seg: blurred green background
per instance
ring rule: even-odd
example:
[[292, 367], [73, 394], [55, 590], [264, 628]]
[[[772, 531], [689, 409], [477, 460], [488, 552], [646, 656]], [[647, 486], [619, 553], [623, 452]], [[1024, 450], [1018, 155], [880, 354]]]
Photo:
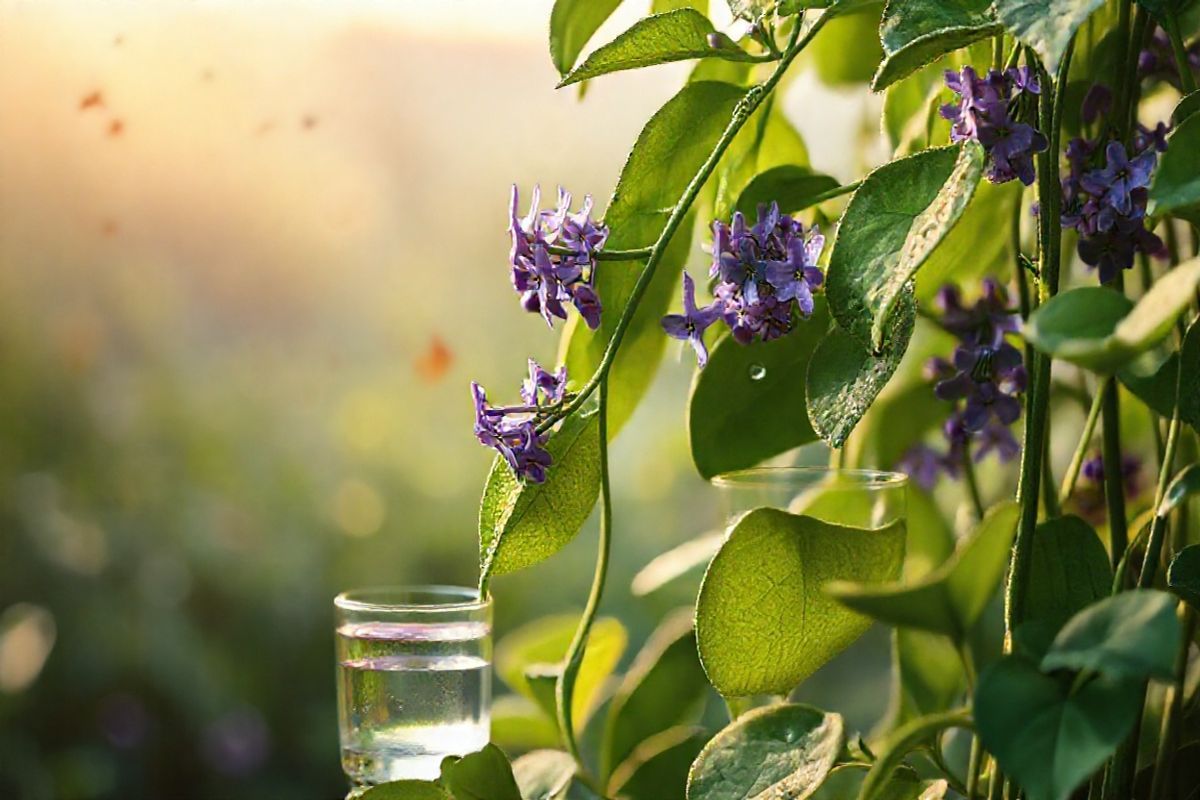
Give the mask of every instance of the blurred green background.
[[[468, 381], [478, 379], [499, 399], [515, 393], [528, 355], [552, 361], [557, 337], [519, 307], [507, 278], [506, 204], [510, 182], [594, 193], [601, 208], [642, 122], [676, 90], [686, 65], [606, 77], [580, 102], [574, 89], [556, 93], [544, 37], [550, 0], [184, 2], [0, 2], [0, 798], [316, 798], [342, 795], [334, 704], [332, 597], [342, 589], [380, 583], [476, 581], [476, 501], [492, 456], [472, 439]], [[662, 377], [613, 452], [617, 505], [615, 562], [603, 611], [621, 617], [639, 642], [675, 600], [635, 600], [628, 581], [650, 557], [716, 524], [716, 497], [691, 469], [683, 422], [691, 358], [672, 345]], [[819, 169], [847, 181], [862, 174], [857, 140], [876, 158], [879, 103], [860, 89], [826, 90], [807, 72], [790, 82], [784, 104]], [[595, 522], [568, 549], [543, 565], [496, 583], [498, 636], [543, 613], [581, 607], [589, 584]], [[805, 694], [867, 727], [883, 711], [887, 677], [887, 637], [878, 631], [806, 686]], [[627, 3], [595, 38], [603, 42], [645, 11]], [[848, 693], [834, 690], [859, 674], [871, 679]]]

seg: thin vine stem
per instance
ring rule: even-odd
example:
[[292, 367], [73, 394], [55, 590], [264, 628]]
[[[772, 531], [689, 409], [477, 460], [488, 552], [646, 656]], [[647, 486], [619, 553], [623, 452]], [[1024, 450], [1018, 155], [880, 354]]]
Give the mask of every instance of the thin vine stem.
[[[642, 248], [638, 249], [614, 250], [598, 250], [592, 254], [597, 261], [634, 261], [648, 258], [652, 252], [652, 248]], [[551, 246], [547, 248], [551, 254], [571, 256], [576, 255], [576, 251], [567, 248], [556, 246]]]
[[577, 764], [579, 773], [587, 775], [588, 769], [581, 755], [575, 733], [572, 706], [576, 678], [604, 589], [611, 552], [612, 512], [608, 460], [607, 410], [607, 379], [600, 383], [598, 416], [600, 485], [600, 526], [598, 550], [592, 585], [584, 611], [563, 661], [563, 669], [556, 686], [557, 717], [564, 745]]
[[986, 513], [986, 508], [982, 499], [969, 441], [963, 443], [962, 464], [964, 479], [967, 489], [967, 493], [971, 503], [976, 522], [981, 522]]
[[1058, 497], [1060, 504], [1065, 504], [1073, 492], [1084, 461], [1091, 442], [1100, 413], [1105, 389], [1112, 378], [1108, 377], [1097, 391], [1094, 397], [1078, 442], [1062, 482]]
[[785, 52], [770, 76], [761, 84], [751, 87], [736, 107], [728, 124], [708, 157], [686, 187], [683, 194], [673, 208], [648, 257], [595, 371], [572, 402], [558, 414], [551, 416], [538, 427], [539, 433], [547, 430], [559, 420], [577, 411], [606, 377], [637, 309], [671, 240], [693, 203], [725, 152], [745, 123], [778, 84], [793, 61], [832, 16], [826, 11], [801, 36], [799, 23], [793, 30]]
[[1197, 613], [1186, 603], [1180, 603], [1180, 612], [1184, 634], [1183, 640], [1185, 644], [1179, 649], [1175, 666], [1175, 680], [1168, 688], [1164, 700], [1164, 709], [1157, 753], [1151, 783], [1149, 800], [1169, 800], [1173, 786], [1173, 770], [1180, 724], [1183, 716], [1183, 705], [1189, 650], [1188, 644], [1196, 633]]
[[1197, 90], [1197, 86], [1189, 64], [1179, 24], [1178, 17], [1173, 8], [1168, 6], [1165, 14], [1164, 27], [1170, 40], [1177, 67], [1180, 73], [1180, 79], [1184, 94], [1189, 94]]

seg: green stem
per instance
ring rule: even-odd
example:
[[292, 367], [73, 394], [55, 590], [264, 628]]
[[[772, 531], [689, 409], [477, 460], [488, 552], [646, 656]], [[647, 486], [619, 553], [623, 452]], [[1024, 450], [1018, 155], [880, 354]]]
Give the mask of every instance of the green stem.
[[1188, 659], [1189, 645], [1196, 631], [1197, 615], [1186, 603], [1180, 603], [1180, 611], [1184, 633], [1183, 645], [1179, 650], [1175, 667], [1175, 681], [1167, 690], [1164, 699], [1164, 711], [1150, 793], [1150, 800], [1167, 800], [1171, 797], [1173, 764], [1178, 735], [1178, 727], [1181, 720]]
[[1083, 430], [1064, 477], [1059, 494], [1059, 500], [1061, 504], [1065, 504], [1073, 492], [1084, 460], [1088, 451], [1100, 413], [1105, 389], [1112, 378], [1108, 377], [1096, 393], [1088, 413]]
[[581, 755], [575, 733], [572, 706], [576, 678], [586, 646], [591, 627], [597, 612], [605, 584], [611, 548], [612, 510], [608, 463], [607, 406], [607, 379], [600, 383], [598, 416], [599, 434], [600, 501], [600, 526], [598, 552], [593, 580], [586, 606], [563, 662], [563, 670], [556, 687], [557, 718], [564, 745], [576, 762], [580, 773], [589, 774]]
[[861, 185], [863, 181], [860, 180], [842, 185], [818, 194], [809, 199], [804, 207], [811, 207], [837, 197], [845, 195], [857, 190]]
[[1169, 4], [1165, 13], [1164, 26], [1170, 40], [1177, 67], [1180, 73], [1180, 79], [1184, 94], [1189, 94], [1197, 90], [1196, 82], [1190, 67], [1180, 29], [1178, 18], [1173, 8]]
[[831, 17], [831, 12], [824, 12], [801, 37], [799, 23], [793, 30], [785, 52], [770, 76], [762, 84], [751, 87], [737, 105], [729, 122], [708, 157], [686, 187], [683, 194], [674, 206], [660, 234], [650, 249], [650, 253], [610, 338], [597, 368], [572, 402], [559, 414], [550, 417], [538, 426], [539, 433], [547, 430], [559, 420], [577, 411], [607, 376], [635, 313], [671, 240], [693, 203], [725, 152], [748, 119], [778, 84], [793, 61]]
[[[1013, 549], [1005, 600], [1006, 647], [1011, 647], [1013, 631], [1023, 619], [1033, 535], [1037, 524], [1042, 463], [1045, 452], [1051, 370], [1051, 358], [1043, 355], [1038, 357], [1031, 372], [1033, 379], [1026, 423], [1018, 491], [1021, 513]], [[1041, 278], [1039, 289], [1048, 298], [1058, 293], [1060, 250], [1058, 245], [1061, 193], [1058, 171], [1058, 145], [1063, 93], [1060, 88], [1068, 72], [1074, 42], [1072, 38], [1061, 62], [1057, 85], [1042, 69], [1042, 92], [1039, 105], [1040, 126], [1050, 138], [1050, 147], [1038, 155], [1039, 200], [1042, 208], [1039, 215], [1040, 271]]]
[[970, 444], [969, 440], [963, 443], [962, 462], [964, 480], [977, 523], [985, 517], [986, 510], [982, 498], [972, 457]]
[[[598, 261], [633, 261], [648, 258], [652, 252], [652, 248], [642, 248], [638, 249], [614, 250], [599, 250], [594, 252], [593, 256]], [[551, 245], [548, 249], [551, 254], [560, 255], [574, 255], [575, 251], [570, 249]]]
[[[1114, 35], [1115, 50], [1113, 54], [1114, 64], [1123, 66], [1127, 64], [1128, 53], [1130, 46], [1130, 21], [1132, 5], [1132, 0], [1119, 0], [1118, 7], [1118, 20]], [[1124, 117], [1122, 112], [1126, 108], [1125, 101], [1127, 90], [1128, 71], [1119, 67], [1119, 71], [1114, 89], [1114, 101], [1113, 108], [1115, 112], [1111, 118], [1123, 124]], [[1124, 139], [1123, 134], [1119, 138]]]
[[1114, 566], [1118, 563], [1128, 544], [1128, 536], [1122, 467], [1122, 452], [1120, 436], [1120, 414], [1118, 388], [1116, 381], [1109, 379], [1102, 390], [1102, 456], [1104, 468], [1104, 490], [1112, 551], [1111, 555]]

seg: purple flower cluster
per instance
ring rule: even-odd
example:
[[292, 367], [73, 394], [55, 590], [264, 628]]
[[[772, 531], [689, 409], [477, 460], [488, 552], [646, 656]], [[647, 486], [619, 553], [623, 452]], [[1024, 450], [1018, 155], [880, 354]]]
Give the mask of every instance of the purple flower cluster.
[[[1097, 451], [1089, 455], [1082, 465], [1079, 479], [1071, 496], [1073, 502], [1082, 516], [1094, 522], [1103, 521], [1105, 505], [1104, 492], [1104, 482], [1105, 472], [1101, 453]], [[1134, 455], [1127, 453], [1122, 456], [1121, 474], [1124, 493], [1129, 497], [1136, 497], [1142, 489], [1141, 473], [1142, 465], [1141, 459]]]
[[696, 308], [694, 281], [684, 272], [684, 314], [664, 316], [662, 325], [668, 336], [689, 341], [696, 350], [700, 367], [706, 364], [707, 352], [702, 338], [705, 329], [720, 318], [730, 328], [733, 338], [741, 344], [748, 344], [757, 339], [772, 340], [792, 331], [796, 310], [803, 319], [812, 315], [814, 304], [813, 293], [823, 282], [823, 273], [816, 265], [824, 245], [824, 237], [815, 225], [806, 232], [803, 223], [780, 211], [773, 201], [769, 206], [759, 205], [757, 222], [749, 227], [741, 212], [735, 212], [729, 225], [719, 220], [714, 222], [710, 277], [715, 279], [714, 302], [703, 308]]
[[992, 183], [1002, 183], [1017, 179], [1027, 186], [1032, 184], [1035, 178], [1033, 155], [1048, 148], [1047, 138], [1034, 127], [1019, 120], [1030, 114], [1033, 106], [1032, 98], [1041, 93], [1036, 77], [1028, 67], [1012, 68], [1003, 72], [993, 69], [981, 78], [971, 66], [965, 66], [961, 72], [946, 71], [945, 85], [960, 97], [958, 102], [943, 105], [940, 110], [942, 117], [952, 122], [951, 139], [955, 142], [971, 139], [981, 142], [987, 155], [986, 175]]
[[[1156, 26], [1147, 47], [1139, 53], [1138, 66], [1138, 75], [1140, 79], [1160, 80], [1168, 83], [1177, 89], [1181, 89], [1180, 75], [1169, 37], [1162, 27]], [[1186, 61], [1193, 74], [1200, 74], [1200, 41], [1185, 48]]]
[[512, 239], [510, 258], [512, 285], [522, 296], [522, 306], [528, 311], [540, 314], [552, 328], [554, 316], [566, 320], [565, 304], [573, 304], [589, 327], [596, 330], [600, 322], [601, 304], [593, 284], [596, 251], [603, 247], [609, 233], [608, 228], [591, 220], [592, 198], [586, 195], [580, 212], [570, 213], [572, 195], [559, 187], [557, 209], [539, 210], [540, 188], [535, 186], [529, 211], [524, 218], [517, 217], [518, 189], [513, 185], [510, 204], [510, 232]]
[[484, 389], [473, 381], [471, 386], [475, 409], [475, 435], [481, 444], [496, 449], [517, 476], [535, 483], [543, 482], [553, 459], [545, 449], [548, 433], [538, 433], [538, 425], [547, 418], [547, 414], [562, 403], [566, 397], [567, 376], [565, 366], [552, 373], [544, 369], [535, 360], [529, 359], [529, 377], [523, 382], [520, 393], [523, 405], [500, 407], [489, 405]]
[[924, 488], [932, 488], [941, 472], [955, 478], [959, 475], [969, 442], [974, 442], [973, 459], [978, 462], [994, 452], [1003, 463], [1019, 454], [1019, 446], [1009, 427], [1021, 414], [1021, 403], [1017, 398], [1025, 390], [1027, 378], [1021, 352], [1006, 340], [1006, 335], [1018, 331], [1018, 317], [1010, 311], [1005, 289], [993, 279], [984, 279], [982, 296], [973, 306], [964, 306], [957, 286], [943, 286], [937, 297], [942, 327], [959, 339], [951, 360], [935, 357], [926, 365], [926, 376], [935, 382], [934, 394], [940, 399], [954, 403], [956, 407], [942, 428], [948, 447], [944, 452], [925, 444], [917, 444], [905, 454], [898, 466]]
[[[1138, 154], [1131, 159], [1122, 143], [1110, 140], [1101, 152], [1100, 141], [1081, 138], [1072, 139], [1067, 145], [1066, 153], [1069, 169], [1062, 181], [1063, 197], [1061, 224], [1080, 232], [1077, 250], [1083, 262], [1097, 269], [1101, 283], [1109, 283], [1122, 270], [1132, 268], [1136, 252], [1159, 256], [1165, 255], [1165, 247], [1161, 239], [1145, 227], [1145, 217], [1150, 179], [1157, 160], [1157, 153], [1166, 150], [1167, 125], [1160, 123], [1153, 130], [1139, 124], [1134, 143]], [[1108, 105], [1109, 92], [1094, 87], [1084, 99], [1083, 118], [1089, 124], [1099, 117]]]

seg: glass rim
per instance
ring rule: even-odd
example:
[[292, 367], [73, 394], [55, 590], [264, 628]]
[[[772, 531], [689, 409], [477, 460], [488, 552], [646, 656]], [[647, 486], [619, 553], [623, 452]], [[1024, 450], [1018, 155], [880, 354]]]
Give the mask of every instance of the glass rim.
[[902, 473], [882, 470], [862, 469], [845, 469], [816, 466], [798, 467], [759, 467], [732, 471], [716, 475], [710, 481], [712, 485], [721, 488], [760, 488], [787, 485], [793, 479], [804, 479], [810, 483], [815, 478], [834, 476], [845, 479], [854, 489], [875, 490], [906, 487], [909, 477]]
[[[436, 584], [416, 584], [411, 585], [396, 585], [370, 586], [344, 591], [335, 596], [334, 604], [338, 609], [347, 611], [393, 613], [397, 612], [423, 613], [467, 612], [483, 610], [492, 606], [492, 597], [490, 593], [480, 598], [477, 588]], [[417, 602], [412, 600], [392, 602], [365, 599], [371, 595], [396, 596], [400, 598], [424, 595], [448, 597], [447, 602]]]

